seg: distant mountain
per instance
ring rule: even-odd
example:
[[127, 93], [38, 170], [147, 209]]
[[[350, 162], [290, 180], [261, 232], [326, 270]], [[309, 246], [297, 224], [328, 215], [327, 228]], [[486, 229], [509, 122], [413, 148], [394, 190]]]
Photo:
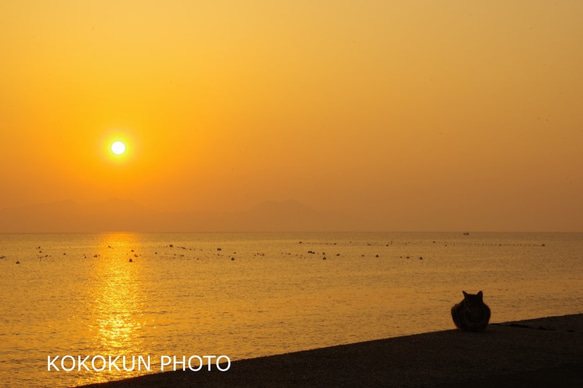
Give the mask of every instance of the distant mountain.
[[338, 214], [317, 212], [296, 201], [290, 200], [288, 201], [278, 202], [272, 201], [262, 203], [248, 212], [241, 214], [241, 222], [245, 225], [248, 230], [265, 231], [322, 231], [353, 230], [360, 223], [355, 219]]
[[246, 212], [230, 213], [164, 213], [151, 210], [132, 201], [115, 198], [100, 202], [80, 204], [73, 201], [64, 201], [17, 208], [0, 210], [0, 233], [52, 233], [126, 231], [145, 232], [231, 232], [272, 231], [277, 232], [290, 231], [327, 231], [358, 230], [364, 225], [360, 220], [337, 214], [317, 212], [296, 201], [265, 202]]

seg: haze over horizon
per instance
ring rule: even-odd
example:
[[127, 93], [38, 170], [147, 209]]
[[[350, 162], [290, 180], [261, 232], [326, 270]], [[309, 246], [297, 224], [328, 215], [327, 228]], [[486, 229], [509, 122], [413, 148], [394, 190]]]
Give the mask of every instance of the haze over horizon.
[[[377, 1], [269, 1], [159, 2], [131, 0], [119, 1], [24, 0], [0, 4], [0, 211], [71, 200], [79, 204], [99, 203], [115, 197], [130, 201], [158, 213], [245, 213], [266, 202], [296, 201], [317, 214], [337, 214], [344, 220], [367, 220], [358, 227], [382, 230], [457, 231], [583, 231], [583, 52], [579, 47], [583, 29], [583, 3], [577, 0], [516, 2], [416, 1], [397, 3]], [[123, 150], [111, 150], [114, 141], [124, 142]]]
[[8, 209], [0, 209], [0, 233], [71, 233], [134, 232], [143, 233], [238, 232], [444, 232], [578, 232], [574, 230], [553, 230], [535, 223], [531, 224], [530, 229], [522, 229], [522, 220], [508, 221], [502, 226], [494, 221], [489, 225], [483, 221], [478, 228], [460, 228], [461, 223], [456, 219], [444, 219], [438, 227], [430, 224], [431, 229], [421, 230], [419, 222], [397, 222], [390, 218], [384, 219], [360, 217], [340, 212], [321, 212], [293, 200], [264, 202], [248, 209], [229, 212], [203, 211], [199, 212], [185, 211], [161, 211], [149, 208], [133, 201], [116, 198], [111, 198], [104, 201], [80, 203], [71, 200], [67, 200]]

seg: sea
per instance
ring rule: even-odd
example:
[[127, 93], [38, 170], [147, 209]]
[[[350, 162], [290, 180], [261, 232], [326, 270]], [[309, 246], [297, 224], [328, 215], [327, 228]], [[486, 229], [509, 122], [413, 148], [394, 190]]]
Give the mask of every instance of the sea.
[[493, 323], [583, 312], [583, 233], [317, 233], [145, 234], [123, 233], [93, 234], [0, 234], [0, 387], [71, 387], [169, 370], [211, 368], [220, 374], [216, 361], [235, 360], [420, 333], [454, 329], [449, 309], [464, 298], [461, 292], [482, 293], [491, 310]]

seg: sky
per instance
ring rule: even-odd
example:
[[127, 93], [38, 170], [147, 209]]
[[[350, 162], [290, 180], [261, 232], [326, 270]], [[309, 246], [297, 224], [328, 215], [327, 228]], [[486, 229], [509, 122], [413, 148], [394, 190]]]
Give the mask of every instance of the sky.
[[[67, 200], [90, 202], [122, 197], [158, 211], [231, 212], [248, 209], [267, 201], [298, 201], [312, 209], [363, 217], [382, 230], [583, 231], [583, 49], [583, 1], [487, 1], [345, 1], [341, 0], [155, 1], [0, 0], [0, 209]], [[121, 156], [113, 155], [109, 146], [116, 140], [124, 141], [128, 150]]]

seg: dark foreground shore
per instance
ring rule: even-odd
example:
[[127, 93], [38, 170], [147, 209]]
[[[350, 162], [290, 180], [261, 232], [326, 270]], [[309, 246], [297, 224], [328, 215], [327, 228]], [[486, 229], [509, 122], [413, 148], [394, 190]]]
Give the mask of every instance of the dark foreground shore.
[[233, 361], [229, 370], [225, 372], [169, 372], [150, 375], [119, 381], [87, 386], [96, 388], [133, 387], [314, 387], [322, 386], [339, 387], [507, 387], [583, 387], [583, 314], [572, 315], [490, 325], [484, 333], [468, 333], [452, 330], [345, 345], [246, 360]]

